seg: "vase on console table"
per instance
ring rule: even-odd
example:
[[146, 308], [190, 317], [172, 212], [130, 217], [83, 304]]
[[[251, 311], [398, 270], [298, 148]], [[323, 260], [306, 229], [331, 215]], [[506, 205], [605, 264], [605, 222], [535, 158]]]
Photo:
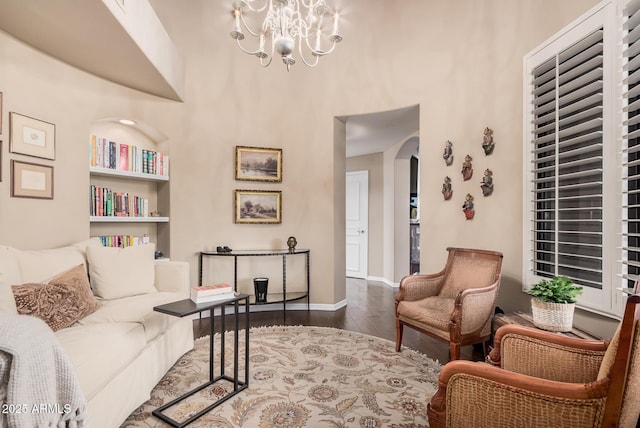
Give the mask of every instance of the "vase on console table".
[[254, 283], [254, 287], [255, 301], [257, 303], [267, 303], [268, 279], [269, 278], [259, 277], [253, 279]]

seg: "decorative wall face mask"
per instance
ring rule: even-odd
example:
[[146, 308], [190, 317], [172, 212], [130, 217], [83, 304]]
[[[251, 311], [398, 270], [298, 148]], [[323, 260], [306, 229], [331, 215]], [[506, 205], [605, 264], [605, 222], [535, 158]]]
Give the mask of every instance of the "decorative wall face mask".
[[467, 194], [465, 198], [465, 200], [462, 206], [463, 211], [467, 220], [469, 220], [473, 219], [474, 215], [474, 205], [473, 201], [474, 199], [472, 195], [471, 194]]
[[493, 139], [493, 132], [490, 128], [486, 127], [484, 131], [484, 133], [482, 145], [485, 155], [491, 155], [494, 149], [495, 143]]
[[442, 193], [445, 201], [446, 200], [450, 200], [452, 196], [453, 191], [452, 189], [451, 178], [448, 176], [446, 176], [442, 185]]
[[448, 140], [447, 141], [444, 150], [443, 155], [443, 159], [444, 159], [447, 166], [449, 166], [453, 163], [453, 159], [452, 142]]
[[483, 176], [481, 184], [481, 188], [482, 192], [485, 197], [490, 195], [493, 191], [494, 187], [493, 180], [493, 173], [490, 169], [486, 169]]
[[462, 173], [464, 181], [466, 181], [472, 178], [473, 172], [472, 162], [472, 158], [468, 153], [465, 157], [462, 168]]

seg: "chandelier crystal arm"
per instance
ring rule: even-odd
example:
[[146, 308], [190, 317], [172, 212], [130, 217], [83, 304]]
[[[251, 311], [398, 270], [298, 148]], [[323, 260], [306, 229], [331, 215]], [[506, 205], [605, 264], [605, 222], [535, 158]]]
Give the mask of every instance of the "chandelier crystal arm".
[[[288, 69], [296, 62], [294, 54], [297, 49], [303, 64], [312, 67], [318, 64], [320, 57], [331, 53], [342, 39], [338, 32], [339, 15], [328, 7], [325, 0], [266, 0], [257, 8], [258, 0], [235, 0], [233, 4], [234, 27], [230, 34], [232, 38], [236, 40], [242, 52], [259, 57], [262, 66], [267, 67], [270, 63], [276, 51]], [[244, 17], [247, 12], [263, 14], [261, 30], [256, 31]], [[246, 37], [244, 31], [258, 40], [259, 47], [255, 50], [245, 49], [240, 42]], [[268, 42], [271, 46], [271, 51], [269, 55], [264, 47]], [[323, 41], [328, 49], [323, 48]], [[310, 55], [314, 59], [307, 59]]]
[[261, 7], [253, 7], [253, 4], [259, 3], [255, 0], [240, 0], [238, 1], [234, 1], [233, 8], [237, 10], [245, 8], [252, 12], [256, 13], [260, 13], [267, 9], [271, 4], [273, 0], [265, 0]]
[[265, 58], [273, 55], [273, 49], [272, 47], [271, 55], [267, 54], [263, 46], [257, 47], [259, 48], [254, 51], [252, 51], [245, 49], [242, 45], [240, 40], [237, 40], [238, 47], [239, 47], [241, 51], [247, 54], [256, 56], [259, 58]]

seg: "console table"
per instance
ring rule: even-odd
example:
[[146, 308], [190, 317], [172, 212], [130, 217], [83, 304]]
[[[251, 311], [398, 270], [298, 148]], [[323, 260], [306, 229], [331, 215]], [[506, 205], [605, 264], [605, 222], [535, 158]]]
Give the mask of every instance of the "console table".
[[[152, 411], [154, 416], [174, 427], [183, 428], [248, 387], [249, 383], [249, 311], [245, 311], [244, 324], [245, 335], [244, 342], [244, 381], [239, 380], [239, 304], [242, 300], [247, 305], [250, 297], [246, 294], [237, 294], [236, 296], [222, 300], [197, 304], [190, 299], [186, 299], [153, 307], [154, 311], [178, 317], [183, 317], [208, 310], [212, 312], [214, 308], [221, 307], [220, 350], [220, 373], [217, 377], [214, 371], [214, 337], [215, 333], [214, 316], [210, 316], [209, 353], [209, 381]], [[197, 413], [189, 416], [187, 420], [180, 422], [164, 414], [164, 410], [212, 385], [221, 380], [232, 382], [233, 390]], [[233, 309], [234, 354], [233, 359], [233, 376], [225, 375], [225, 309], [226, 305], [231, 305]]]
[[[286, 249], [281, 250], [234, 250], [230, 252], [202, 251], [199, 256], [199, 285], [203, 285], [203, 258], [208, 257], [232, 257], [234, 265], [234, 276], [233, 283], [234, 291], [237, 291], [238, 258], [245, 257], [262, 257], [269, 256], [282, 258], [282, 275], [283, 293], [268, 293], [266, 302], [256, 302], [255, 296], [250, 296], [250, 305], [261, 305], [273, 303], [283, 303], [283, 313], [286, 321], [286, 303], [307, 298], [307, 310], [309, 310], [310, 282], [310, 249], [297, 249], [290, 251]], [[298, 292], [287, 292], [287, 258], [298, 255], [305, 256], [306, 280], [306, 287], [304, 291]]]

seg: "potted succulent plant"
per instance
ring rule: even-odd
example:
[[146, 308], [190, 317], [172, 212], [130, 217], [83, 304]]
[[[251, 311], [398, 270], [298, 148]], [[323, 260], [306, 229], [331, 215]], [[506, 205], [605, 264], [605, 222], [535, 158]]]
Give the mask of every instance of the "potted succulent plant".
[[528, 292], [532, 297], [531, 301], [533, 321], [536, 326], [542, 329], [550, 331], [560, 332], [571, 331], [573, 324], [573, 315], [575, 308], [576, 299], [582, 292], [582, 286], [577, 285], [566, 276], [555, 276], [550, 279], [544, 279], [534, 285]]

